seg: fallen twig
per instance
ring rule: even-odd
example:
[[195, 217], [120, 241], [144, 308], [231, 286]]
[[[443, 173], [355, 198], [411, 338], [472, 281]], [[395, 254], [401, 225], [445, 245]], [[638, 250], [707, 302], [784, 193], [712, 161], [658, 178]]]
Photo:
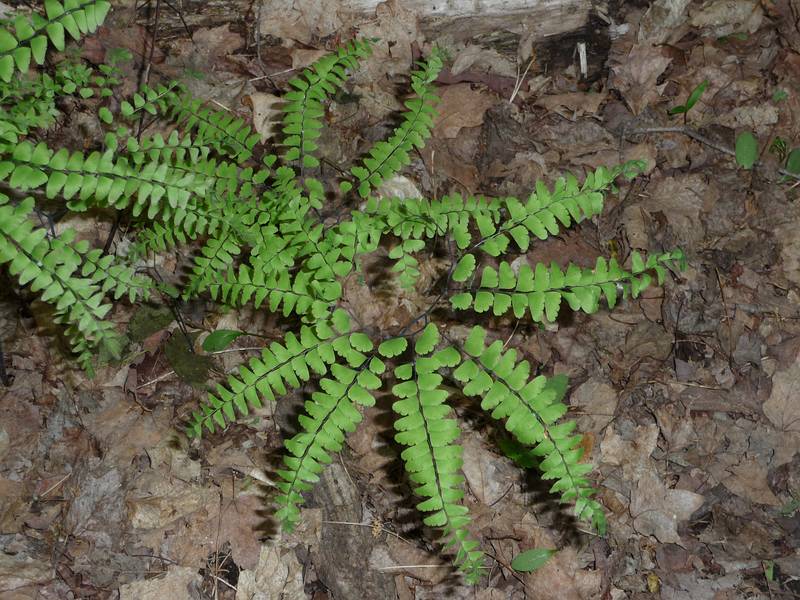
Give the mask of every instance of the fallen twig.
[[[697, 131], [691, 128], [683, 126], [669, 126], [667, 127], [655, 127], [638, 129], [630, 131], [623, 130], [623, 138], [629, 135], [640, 135], [666, 133], [676, 133], [681, 134], [710, 147], [724, 154], [735, 157], [737, 153], [731, 148], [714, 141]], [[783, 168], [778, 168], [777, 173], [781, 175], [795, 180], [800, 183], [800, 174], [793, 173]], [[754, 167], [766, 167], [763, 162], [759, 161], [754, 164]]]

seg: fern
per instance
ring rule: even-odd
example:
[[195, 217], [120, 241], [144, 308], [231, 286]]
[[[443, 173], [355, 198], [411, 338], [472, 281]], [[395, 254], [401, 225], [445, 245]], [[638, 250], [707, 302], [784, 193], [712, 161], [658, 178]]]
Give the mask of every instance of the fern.
[[[31, 59], [42, 66], [48, 47], [64, 49], [66, 31], [74, 40], [98, 28], [110, 6], [106, 1], [46, 0], [45, 15], [15, 18], [13, 29], [0, 28], [0, 180], [25, 200], [13, 201], [0, 193], [0, 264], [51, 306], [79, 363], [90, 373], [97, 359], [120, 359], [124, 345], [108, 317], [114, 300], [144, 301], [157, 289], [183, 300], [203, 295], [233, 307], [248, 305], [287, 317], [301, 324], [217, 384], [190, 417], [186, 432], [193, 438], [226, 429], [238, 418], [305, 386], [315, 385], [299, 419], [300, 431], [285, 443], [284, 465], [278, 474], [276, 515], [288, 530], [300, 520], [303, 499], [378, 393], [392, 393], [395, 438], [424, 523], [441, 531], [445, 546], [468, 581], [477, 582], [486, 566], [465, 505], [459, 423], [447, 401], [455, 385], [509, 431], [517, 445], [507, 453], [513, 457], [538, 458], [538, 469], [562, 500], [574, 504], [575, 515], [604, 530], [603, 507], [596, 501], [574, 422], [565, 419], [567, 379], [538, 375], [520, 352], [488, 338], [482, 326], [473, 327], [465, 341], [441, 335], [439, 321], [489, 312], [537, 322], [556, 320], [565, 305], [588, 314], [638, 296], [652, 283], [664, 284], [669, 267], [684, 267], [679, 250], [643, 257], [633, 252], [628, 266], [598, 257], [594, 268], [522, 263], [516, 271], [506, 258], [601, 213], [605, 194], [620, 176], [633, 177], [642, 165], [635, 162], [611, 169], [599, 168], [580, 181], [570, 174], [556, 180], [551, 188], [538, 181], [528, 199], [449, 196], [437, 199], [380, 198], [374, 191], [412, 160], [413, 149], [423, 147], [435, 120], [435, 82], [445, 59], [438, 49], [416, 64], [399, 126], [385, 141], [375, 143], [340, 182], [318, 181], [318, 143], [324, 123], [325, 101], [369, 53], [372, 41], [353, 41], [311, 65], [289, 83], [283, 117], [282, 161], [257, 147], [259, 138], [241, 118], [194, 99], [179, 81], [145, 86], [119, 104], [107, 102], [120, 80], [113, 64], [94, 68], [72, 61], [25, 75]], [[389, 274], [409, 290], [418, 284], [421, 255], [437, 243], [448, 253], [433, 303], [393, 332], [379, 332], [357, 326], [343, 308], [344, 279], [359, 277], [360, 258], [385, 246], [394, 264]], [[132, 245], [125, 258], [107, 254], [67, 230], [57, 236], [36, 225], [37, 204], [61, 202], [72, 212], [121, 213], [131, 224]], [[67, 94], [93, 103], [106, 135], [92, 151], [49, 147], [36, 130], [50, 126], [58, 115], [56, 99]], [[182, 245], [193, 248], [178, 293], [169, 281], [156, 283], [142, 274], [142, 260]], [[167, 126], [168, 135], [146, 133], [154, 121]], [[332, 211], [327, 197], [334, 195], [339, 202]]]
[[550, 491], [561, 494], [564, 501], [575, 501], [575, 512], [578, 518], [591, 521], [600, 532], [605, 530], [605, 519], [602, 507], [589, 497], [595, 492], [585, 477], [592, 465], [578, 462], [582, 456], [580, 446], [581, 436], [572, 434], [575, 427], [574, 420], [556, 424], [568, 409], [561, 401], [566, 391], [567, 381], [562, 375], [548, 379], [541, 375], [530, 379], [530, 365], [527, 360], [518, 361], [515, 349], [503, 352], [503, 343], [499, 340], [486, 347], [485, 342], [486, 331], [478, 325], [472, 330], [460, 351], [464, 360], [452, 375], [464, 385], [463, 391], [466, 396], [482, 396], [481, 408], [495, 419], [504, 420], [506, 428], [522, 444], [533, 447], [534, 454], [543, 458], [539, 465], [543, 478], [555, 481]]
[[[435, 49], [427, 61], [418, 63], [418, 69], [411, 74], [411, 87], [416, 96], [404, 103], [408, 110], [402, 115], [402, 123], [388, 140], [376, 143], [369, 152], [369, 156], [363, 159], [363, 166], [354, 166], [350, 172], [358, 179], [358, 192], [361, 197], [367, 197], [372, 189], [380, 186], [382, 182], [410, 162], [409, 153], [414, 146], [420, 148], [424, 147], [425, 140], [429, 137], [435, 114], [434, 106], [438, 99], [433, 92], [432, 85], [443, 65], [441, 52]], [[348, 184], [344, 189], [350, 189]]]
[[[479, 283], [474, 290], [461, 292], [451, 297], [451, 303], [455, 309], [465, 309], [472, 306], [476, 312], [485, 312], [491, 308], [495, 316], [501, 316], [511, 310], [516, 318], [523, 318], [527, 309], [533, 322], [540, 322], [546, 319], [552, 322], [556, 321], [563, 299], [575, 311], [582, 311], [590, 314], [598, 311], [600, 298], [604, 297], [610, 309], [615, 306], [619, 296], [636, 298], [652, 283], [651, 269], [655, 274], [659, 284], [663, 284], [666, 274], [664, 263], [673, 262], [682, 269], [684, 258], [680, 250], [650, 257], [645, 261], [636, 251], [632, 255], [632, 272], [623, 271], [614, 258], [607, 262], [603, 257], [598, 258], [595, 269], [581, 269], [571, 263], [565, 272], [554, 262], [548, 267], [541, 263], [537, 264], [534, 271], [528, 264], [521, 265], [516, 275], [508, 262], [500, 262], [498, 271], [489, 265], [483, 269]], [[453, 274], [453, 280], [464, 281], [470, 276], [475, 264], [474, 255], [468, 254], [461, 259]]]
[[239, 163], [244, 163], [252, 156], [253, 148], [260, 139], [260, 135], [252, 131], [242, 118], [238, 118], [226, 111], [215, 110], [203, 105], [202, 101], [195, 99], [187, 92], [180, 96], [167, 90], [156, 93], [146, 88], [144, 97], [140, 94], [134, 96], [134, 104], [129, 116], [135, 114], [139, 108], [156, 115], [156, 102], [163, 97], [165, 101], [163, 105], [169, 112], [169, 116], [185, 133], [194, 132], [198, 142], [213, 148], [219, 153], [228, 157]]
[[[74, 232], [70, 229], [58, 237], [48, 237], [46, 230], [33, 227], [30, 217], [34, 209], [34, 200], [30, 196], [16, 206], [11, 205], [7, 196], [0, 194], [0, 264], [8, 262], [10, 271], [22, 285], [28, 284], [33, 292], [39, 293], [42, 300], [54, 306], [57, 321], [67, 325], [66, 334], [78, 361], [91, 373], [91, 363], [96, 352], [104, 352], [107, 357], [118, 358], [121, 352], [121, 341], [110, 322], [103, 319], [112, 307], [103, 301], [105, 293], [110, 288], [134, 290], [134, 286], [121, 283], [124, 279], [133, 282], [131, 274], [119, 268], [114, 274], [96, 271], [99, 261], [96, 254], [87, 255], [86, 265], [82, 269], [90, 276], [86, 277], [79, 274], [88, 245], [85, 241], [73, 244]], [[113, 283], [107, 286], [104, 281]]]
[[452, 366], [459, 355], [449, 347], [433, 354], [440, 337], [437, 326], [430, 322], [415, 341], [413, 362], [397, 366], [394, 376], [403, 381], [392, 388], [392, 392], [399, 400], [393, 404], [393, 410], [401, 416], [395, 423], [396, 441], [407, 447], [401, 455], [410, 478], [416, 485], [414, 492], [426, 499], [417, 505], [419, 511], [432, 513], [424, 518], [424, 524], [441, 528], [448, 541], [447, 545], [456, 548], [455, 564], [461, 568], [473, 584], [479, 579], [484, 555], [478, 548], [480, 544], [471, 538], [467, 526], [470, 521], [467, 508], [458, 502], [463, 499], [462, 452], [461, 447], [452, 443], [461, 435], [456, 420], [447, 417], [452, 411], [444, 402], [449, 393], [441, 387], [443, 379], [436, 371], [445, 366]]
[[286, 137], [282, 143], [287, 149], [284, 158], [287, 162], [298, 161], [302, 167], [318, 167], [319, 161], [311, 154], [318, 149], [316, 141], [319, 137], [323, 126], [322, 119], [324, 112], [323, 102], [328, 94], [332, 93], [346, 81], [346, 70], [356, 68], [358, 60], [366, 56], [370, 50], [370, 41], [352, 41], [334, 54], [328, 55], [317, 61], [300, 76], [290, 80], [289, 84], [295, 89], [284, 95], [286, 104], [283, 109], [285, 116], [282, 130]]
[[103, 0], [90, 0], [83, 2], [79, 0], [64, 0], [63, 4], [57, 0], [44, 0], [46, 17], [33, 12], [29, 18], [20, 14], [14, 21], [14, 31], [0, 27], [0, 79], [6, 82], [11, 81], [15, 71], [27, 72], [32, 58], [39, 65], [43, 64], [47, 50], [50, 45], [63, 52], [65, 46], [65, 31], [76, 41], [88, 33], [94, 32], [103, 21], [111, 6], [110, 2]]

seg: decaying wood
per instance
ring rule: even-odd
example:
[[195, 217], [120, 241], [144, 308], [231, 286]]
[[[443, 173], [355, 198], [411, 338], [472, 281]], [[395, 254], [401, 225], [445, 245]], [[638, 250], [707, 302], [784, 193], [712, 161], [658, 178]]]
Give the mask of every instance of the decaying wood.
[[[582, 28], [587, 24], [592, 6], [589, 0], [403, 0], [402, 8], [418, 13], [424, 31], [448, 35], [466, 41], [474, 37], [504, 31], [509, 32], [538, 41]], [[342, 7], [355, 13], [369, 14], [374, 11], [380, 0], [342, 0]]]
[[[447, 35], [465, 41], [481, 36], [490, 44], [494, 40], [501, 46], [508, 45], [509, 36], [515, 39], [528, 38], [536, 42], [577, 31], [587, 26], [592, 9], [592, 0], [403, 0], [402, 7], [418, 14], [422, 27], [426, 34]], [[165, 5], [160, 17], [162, 25], [159, 37], [163, 39], [182, 34], [184, 28], [176, 9], [181, 9], [183, 19], [190, 28], [219, 26], [226, 24], [252, 26], [262, 1], [262, 10], [277, 11], [283, 4], [288, 11], [293, 6], [302, 8], [304, 1], [282, 0], [184, 0]], [[344, 22], [356, 22], [373, 14], [380, 0], [328, 0], [327, 4], [340, 14]], [[149, 0], [150, 6], [140, 1], [139, 17], [145, 21], [157, 0]]]

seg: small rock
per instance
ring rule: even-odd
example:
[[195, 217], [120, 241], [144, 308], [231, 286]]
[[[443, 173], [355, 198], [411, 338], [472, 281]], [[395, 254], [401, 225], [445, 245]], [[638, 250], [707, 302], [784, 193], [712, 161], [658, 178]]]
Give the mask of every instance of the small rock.
[[55, 577], [54, 570], [49, 564], [29, 557], [23, 557], [19, 555], [8, 555], [0, 552], [0, 596], [5, 597], [6, 593], [25, 586], [41, 584]]
[[303, 600], [307, 597], [304, 591], [302, 576], [303, 568], [292, 551], [286, 550], [283, 556], [278, 547], [262, 546], [257, 567], [253, 570], [244, 570], [240, 572], [237, 585], [236, 600], [271, 600], [275, 598], [282, 598], [288, 600]]
[[121, 586], [119, 590], [119, 600], [162, 600], [171, 599], [180, 600], [200, 597], [199, 593], [200, 576], [197, 569], [186, 567], [174, 567], [167, 572], [167, 576], [138, 581]]

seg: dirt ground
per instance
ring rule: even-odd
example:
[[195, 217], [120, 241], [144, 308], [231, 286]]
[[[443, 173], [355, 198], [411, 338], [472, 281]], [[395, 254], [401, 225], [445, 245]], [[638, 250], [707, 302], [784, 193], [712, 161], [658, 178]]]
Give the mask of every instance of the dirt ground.
[[[498, 432], [466, 402], [455, 404], [462, 424], [467, 498], [490, 570], [477, 587], [467, 587], [418, 521], [387, 426], [388, 397], [371, 410], [310, 498], [297, 531], [281, 535], [270, 519], [271, 472], [285, 432], [293, 429], [299, 394], [198, 443], [184, 437], [182, 425], [207, 386], [253, 355], [265, 337], [241, 336], [231, 351], [187, 359], [183, 330], [240, 329], [271, 338], [291, 325], [258, 310], [220, 312], [209, 300], [180, 306], [181, 326], [168, 308], [120, 306], [113, 317], [140, 348], [131, 364], [105, 368], [91, 381], [65, 359], [29, 294], [5, 282], [0, 300], [0, 333], [9, 380], [0, 390], [0, 594], [3, 600], [91, 598], [131, 600], [192, 599], [538, 599], [790, 600], [800, 595], [800, 179], [780, 174], [800, 138], [800, 7], [796, 0], [661, 0], [629, 3], [592, 20], [589, 29], [565, 37], [561, 50], [537, 40], [515, 46], [465, 42], [434, 34], [397, 1], [359, 18], [337, 11], [337, 2], [171, 3], [119, 3], [105, 29], [79, 46], [84, 59], [97, 63], [119, 46], [133, 53], [121, 94], [130, 94], [142, 80], [183, 79], [196, 96], [250, 120], [268, 145], [273, 142], [277, 99], [297, 70], [353, 34], [381, 38], [375, 52], [326, 112], [323, 176], [333, 174], [390, 131], [415, 57], [437, 42], [452, 59], [440, 80], [440, 115], [431, 141], [386, 193], [512, 195], [525, 198], [535, 182], [636, 158], [647, 162], [646, 173], [609, 195], [603, 216], [533, 249], [527, 259], [593, 265], [596, 255], [626, 257], [632, 248], [653, 252], [683, 248], [689, 267], [640, 299], [591, 316], [576, 314], [542, 330], [508, 317], [485, 323], [532, 361], [570, 377], [569, 412], [579, 423], [610, 525], [600, 537], [556, 504], [534, 473], [523, 473], [497, 450]], [[422, 280], [416, 291], [395, 293], [388, 310], [376, 310], [375, 291], [352, 280], [345, 289], [350, 308], [367, 324], [387, 329], [425, 302], [426, 278], [437, 272], [436, 256], [421, 256]], [[66, 108], [51, 141], [89, 147], [102, 137], [92, 105]], [[740, 169], [732, 156], [736, 135], [747, 129], [760, 143], [760, 162], [753, 170]], [[547, 564], [533, 573], [514, 573], [509, 566], [515, 554], [536, 546], [559, 550]], [[705, 80], [709, 86], [688, 114], [667, 114]], [[104, 240], [111, 226], [82, 219], [67, 222]], [[158, 264], [164, 273], [177, 273], [182, 257], [172, 254]], [[576, 44], [584, 37], [591, 60], [584, 72]]]

